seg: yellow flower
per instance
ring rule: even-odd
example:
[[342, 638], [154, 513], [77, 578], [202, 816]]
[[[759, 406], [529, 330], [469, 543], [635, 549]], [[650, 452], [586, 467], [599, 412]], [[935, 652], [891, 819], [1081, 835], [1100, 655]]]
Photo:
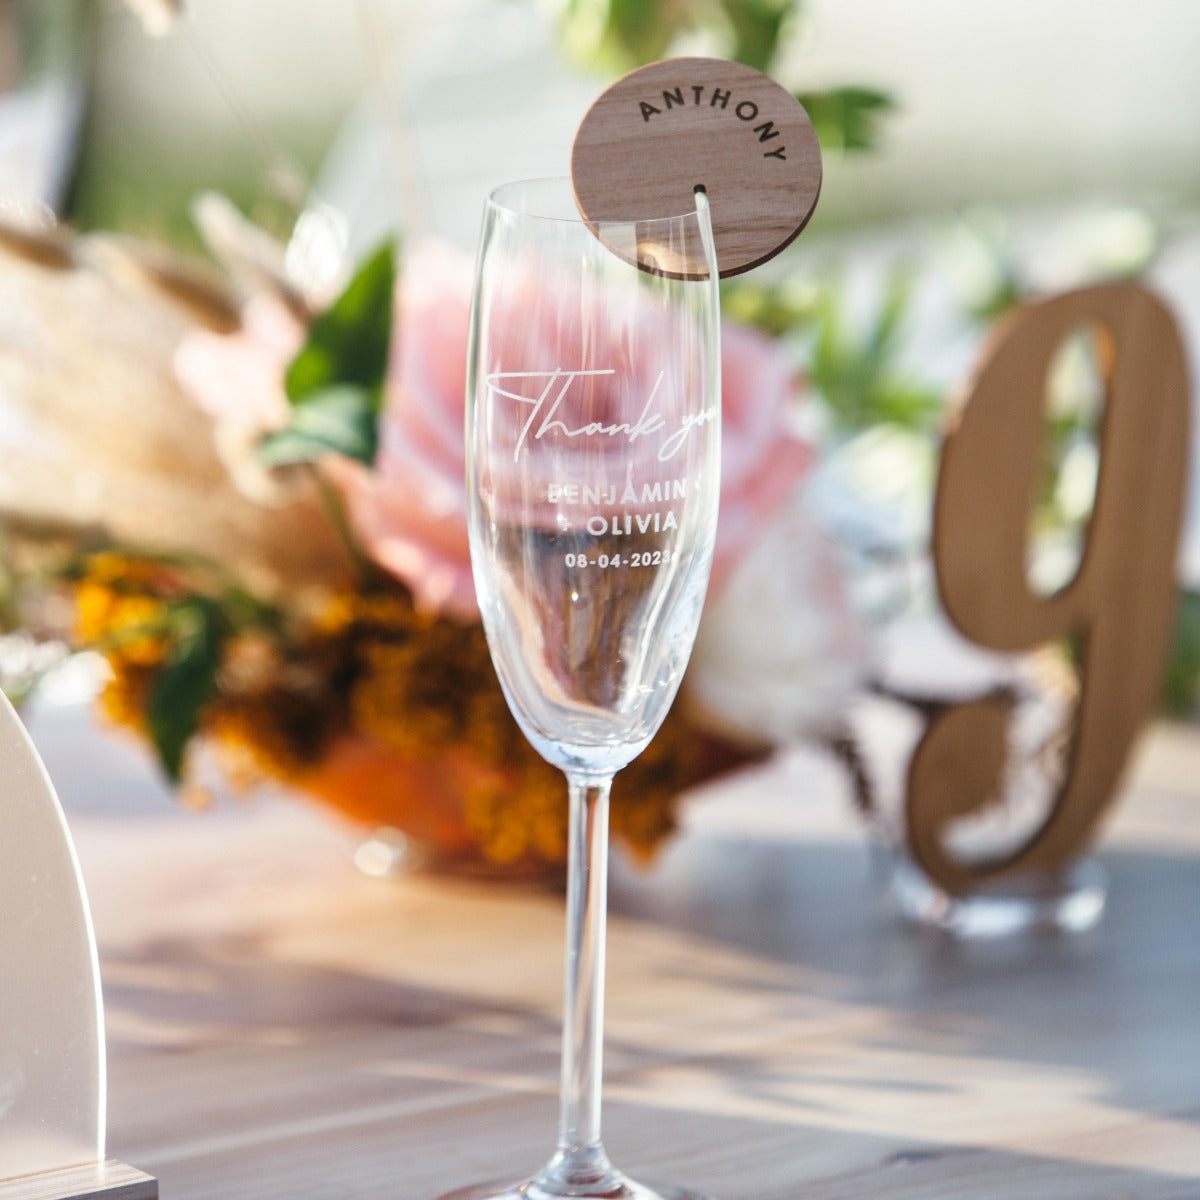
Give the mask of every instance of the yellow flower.
[[117, 595], [109, 586], [86, 578], [76, 589], [75, 637], [84, 645], [93, 645], [101, 641], [109, 632]]
[[151, 667], [162, 663], [166, 642], [164, 631], [164, 608], [161, 602], [150, 596], [139, 594], [123, 594], [102, 583], [86, 579], [77, 588], [76, 636], [83, 645], [97, 648], [112, 661], [121, 660], [137, 665]]
[[[409, 812], [418, 827], [455, 829], [456, 846], [472, 845], [479, 860], [518, 870], [565, 860], [568, 812], [566, 781], [527, 742], [511, 716], [495, 675], [482, 629], [416, 611], [407, 592], [336, 594], [281, 614], [273, 627], [253, 622], [225, 639], [216, 673], [216, 693], [198, 714], [198, 733], [214, 747], [230, 784], [241, 791], [272, 779], [303, 788], [316, 778], [337, 747], [361, 742], [380, 748], [385, 769], [397, 772], [390, 793], [385, 779], [370, 811], [428, 805], [429, 813]], [[76, 632], [80, 641], [103, 650], [113, 671], [99, 707], [116, 724], [146, 732], [146, 713], [167, 649], [167, 606], [193, 586], [206, 586], [171, 567], [108, 553], [92, 556], [76, 589]], [[648, 750], [617, 779], [612, 806], [613, 835], [643, 861], [674, 831], [677, 794], [701, 774], [694, 734], [673, 712]], [[446, 778], [442, 795], [429, 793], [430, 781]], [[443, 763], [459, 764], [443, 776]]]

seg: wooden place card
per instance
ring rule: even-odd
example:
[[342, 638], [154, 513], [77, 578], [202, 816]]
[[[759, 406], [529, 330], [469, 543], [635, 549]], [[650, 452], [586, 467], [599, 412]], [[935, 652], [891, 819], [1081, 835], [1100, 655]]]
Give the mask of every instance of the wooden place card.
[[819, 143], [807, 114], [791, 93], [764, 74], [734, 61], [686, 56], [658, 62], [625, 75], [600, 96], [584, 116], [573, 145], [571, 167], [576, 202], [588, 221], [646, 221], [693, 211], [697, 189], [708, 196], [720, 276], [738, 275], [774, 256], [800, 233], [815, 209], [823, 176]]

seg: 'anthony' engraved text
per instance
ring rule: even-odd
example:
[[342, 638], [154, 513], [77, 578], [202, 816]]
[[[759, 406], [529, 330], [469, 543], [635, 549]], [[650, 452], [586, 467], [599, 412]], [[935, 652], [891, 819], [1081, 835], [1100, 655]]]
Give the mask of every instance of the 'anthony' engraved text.
[[[732, 90], [706, 85], [680, 85], [670, 89], [661, 89], [661, 100], [655, 96], [657, 103], [641, 98], [639, 105], [643, 121], [648, 123], [653, 117], [676, 108], [700, 106], [730, 112], [743, 122], [750, 124], [760, 117], [759, 105], [751, 99], [744, 99], [731, 106]], [[760, 143], [768, 143], [782, 135], [772, 119], [751, 126]], [[763, 152], [763, 157], [786, 160], [785, 148], [782, 144]]]

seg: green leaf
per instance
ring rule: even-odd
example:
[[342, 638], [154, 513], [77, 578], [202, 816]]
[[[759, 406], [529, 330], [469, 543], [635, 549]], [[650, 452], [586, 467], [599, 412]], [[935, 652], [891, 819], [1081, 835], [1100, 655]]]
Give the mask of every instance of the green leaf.
[[608, 27], [607, 34], [632, 61], [639, 63], [655, 61], [664, 55], [675, 32], [672, 17], [658, 5], [641, 0], [609, 0]]
[[733, 32], [734, 41], [730, 57], [763, 72], [769, 72], [778, 52], [784, 29], [796, 10], [795, 0], [724, 0], [723, 6]]
[[912, 305], [913, 279], [910, 269], [902, 263], [891, 268], [882, 293], [874, 307], [861, 320], [849, 321], [843, 286], [836, 281], [826, 282], [812, 312], [808, 375], [815, 389], [820, 393], [836, 430], [846, 435], [874, 425], [891, 424], [919, 433], [930, 433], [945, 401], [938, 390], [910, 377], [909, 369], [901, 362], [905, 319]]
[[1166, 713], [1176, 717], [1195, 717], [1200, 699], [1200, 593], [1187, 588], [1180, 593], [1176, 614], [1174, 634], [1167, 667], [1162, 684], [1160, 698], [1161, 706]]
[[387, 373], [395, 279], [395, 243], [389, 239], [362, 264], [344, 291], [329, 308], [313, 321], [305, 344], [289, 366], [285, 380], [286, 394], [294, 406], [335, 384], [354, 384], [379, 397]]
[[395, 246], [389, 239], [365, 261], [333, 305], [314, 320], [305, 345], [290, 364], [284, 384], [291, 407], [291, 420], [285, 428], [266, 437], [258, 445], [259, 458], [272, 467], [313, 461], [330, 452], [340, 453], [371, 466], [377, 447], [377, 423], [389, 361], [395, 282]]
[[173, 784], [180, 781], [186, 747], [197, 730], [200, 712], [215, 692], [220, 653], [227, 629], [219, 609], [213, 602], [191, 597], [174, 607], [169, 616], [170, 639], [168, 652], [150, 698], [148, 717], [149, 732], [164, 772]]
[[944, 408], [944, 397], [937, 390], [901, 379], [893, 380], [889, 379], [875, 388], [869, 397], [873, 423], [890, 423], [909, 430], [920, 432], [930, 429]]
[[257, 446], [258, 457], [267, 465], [274, 467], [311, 462], [331, 452], [339, 453], [370, 466], [373, 462], [377, 447], [376, 419], [379, 407], [379, 389], [348, 385], [336, 385], [311, 394], [293, 406], [291, 421], [287, 427], [262, 439]]
[[726, 56], [769, 72], [777, 57], [783, 36], [800, 8], [799, 0], [681, 0], [567, 0], [561, 7], [559, 30], [564, 45], [572, 55], [590, 68], [623, 72], [669, 56], [683, 37], [699, 35]]
[[775, 339], [804, 328], [813, 321], [820, 302], [819, 289], [805, 281], [790, 277], [775, 283], [765, 284], [741, 278], [724, 281], [721, 286], [721, 312], [737, 321], [756, 327]]
[[887, 93], [871, 88], [850, 85], [822, 91], [798, 92], [797, 97], [812, 121], [824, 150], [860, 151], [873, 149], [878, 142], [882, 118], [895, 109], [894, 101]]
[[901, 321], [910, 307], [915, 282], [913, 270], [902, 262], [889, 271], [885, 284], [884, 294], [870, 342], [870, 352], [877, 361], [881, 361], [890, 355], [895, 349]]

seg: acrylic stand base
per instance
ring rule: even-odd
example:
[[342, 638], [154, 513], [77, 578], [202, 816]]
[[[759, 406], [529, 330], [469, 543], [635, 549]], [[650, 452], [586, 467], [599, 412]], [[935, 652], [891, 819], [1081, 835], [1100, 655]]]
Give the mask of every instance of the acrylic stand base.
[[1106, 885], [1102, 869], [1091, 859], [1082, 860], [1065, 873], [1046, 876], [1006, 879], [966, 896], [953, 896], [938, 888], [909, 859], [899, 858], [894, 864], [891, 887], [902, 914], [917, 924], [934, 927], [964, 939], [980, 939], [1028, 933], [1080, 934], [1095, 927], [1103, 916], [1106, 900]]
[[158, 1200], [158, 1185], [155, 1179], [114, 1159], [17, 1177], [0, 1181], [0, 1200]]

